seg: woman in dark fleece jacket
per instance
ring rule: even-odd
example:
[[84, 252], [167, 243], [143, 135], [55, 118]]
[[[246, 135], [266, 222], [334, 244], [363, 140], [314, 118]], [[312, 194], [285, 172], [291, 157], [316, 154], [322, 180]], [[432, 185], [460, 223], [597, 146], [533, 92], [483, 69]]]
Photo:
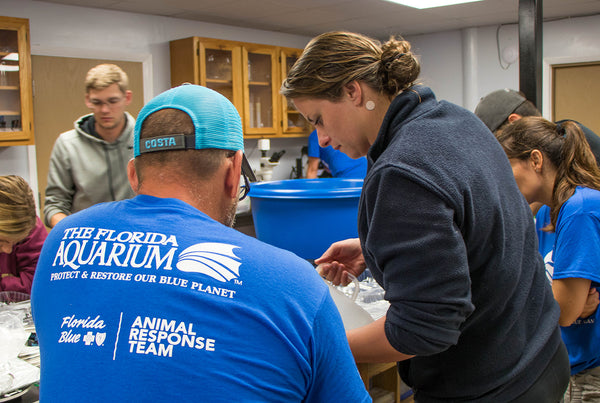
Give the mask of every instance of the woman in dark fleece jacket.
[[559, 310], [545, 275], [544, 264], [538, 252], [534, 224], [528, 204], [518, 190], [507, 157], [493, 135], [473, 113], [447, 102], [437, 100], [429, 88], [414, 84], [421, 70], [408, 42], [392, 38], [383, 45], [358, 33], [334, 32], [319, 35], [309, 43], [283, 83], [281, 91], [317, 130], [321, 147], [332, 146], [354, 158], [367, 155], [369, 165], [360, 202], [358, 220], [359, 238], [335, 243], [317, 260], [323, 275], [337, 284], [348, 282], [347, 273], [359, 275], [367, 266], [385, 291], [385, 297], [391, 305], [384, 318], [347, 334], [356, 362], [397, 362], [402, 379], [414, 389], [416, 402], [464, 401], [469, 402], [559, 402], [569, 380], [569, 364], [558, 326]]

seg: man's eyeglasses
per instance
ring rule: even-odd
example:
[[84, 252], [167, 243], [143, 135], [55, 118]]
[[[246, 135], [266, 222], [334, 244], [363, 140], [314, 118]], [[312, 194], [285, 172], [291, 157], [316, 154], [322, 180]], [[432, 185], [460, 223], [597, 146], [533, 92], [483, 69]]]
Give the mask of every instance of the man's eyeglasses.
[[[244, 200], [247, 196], [250, 190], [250, 182], [256, 182], [257, 179], [244, 153], [243, 156], [241, 170], [241, 174], [244, 180], [244, 184], [240, 186], [239, 197], [239, 201]], [[236, 151], [229, 151], [227, 157], [230, 158], [235, 155]]]
[[242, 172], [242, 175], [244, 179], [244, 185], [240, 186], [239, 198], [239, 202], [240, 201], [244, 200], [247, 196], [250, 190], [250, 183], [248, 178], [244, 172]]
[[97, 99], [90, 99], [89, 101], [94, 108], [100, 109], [105, 105], [109, 107], [109, 108], [113, 108], [115, 107], [124, 100], [124, 97], [121, 97], [117, 98], [111, 98], [106, 101], [104, 101]]

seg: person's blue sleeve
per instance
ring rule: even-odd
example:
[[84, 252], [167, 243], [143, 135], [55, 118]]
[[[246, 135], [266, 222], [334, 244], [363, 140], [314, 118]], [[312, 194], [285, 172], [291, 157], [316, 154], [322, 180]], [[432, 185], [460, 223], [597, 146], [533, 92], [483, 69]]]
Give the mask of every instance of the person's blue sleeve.
[[583, 278], [591, 280], [596, 283], [600, 283], [600, 223], [597, 216], [585, 213], [578, 213], [557, 222], [556, 239], [556, 246], [554, 252], [554, 272], [553, 279], [574, 278]]
[[349, 347], [341, 317], [329, 293], [327, 293], [315, 319], [314, 325], [312, 345], [313, 368], [312, 383], [305, 402], [372, 402], [358, 371]]
[[320, 147], [318, 143], [318, 138], [317, 131], [315, 130], [309, 135], [308, 146], [308, 157], [320, 158]]

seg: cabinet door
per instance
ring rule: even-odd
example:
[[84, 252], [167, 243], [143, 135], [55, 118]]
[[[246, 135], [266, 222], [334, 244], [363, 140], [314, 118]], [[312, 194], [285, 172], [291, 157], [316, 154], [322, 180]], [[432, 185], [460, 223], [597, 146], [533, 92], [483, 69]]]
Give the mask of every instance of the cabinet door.
[[[283, 134], [297, 134], [301, 133], [308, 134], [310, 130], [309, 124], [304, 118], [295, 108], [290, 100], [281, 95], [280, 94], [281, 100], [282, 122]], [[282, 48], [280, 56], [281, 64], [281, 83], [286, 78], [288, 72], [299, 57], [303, 50], [301, 49], [296, 49]]]
[[0, 146], [25, 145], [33, 144], [34, 136], [33, 137], [31, 74], [29, 35], [29, 23], [27, 19], [0, 17]]
[[176, 40], [170, 42], [170, 59], [171, 81], [171, 86], [175, 87], [185, 83], [200, 85], [199, 62], [199, 42], [197, 37], [191, 37], [182, 39]]
[[224, 41], [210, 41], [200, 40], [200, 55], [199, 62], [200, 84], [219, 92], [230, 100], [242, 117], [244, 112], [242, 87], [241, 66], [242, 66], [241, 47], [233, 43]]
[[264, 135], [277, 135], [277, 128], [279, 109], [278, 100], [279, 100], [277, 80], [278, 75], [277, 64], [277, 48], [259, 45], [255, 46], [248, 44], [243, 47], [242, 71], [243, 75], [244, 107], [244, 132], [250, 137], [260, 137]]

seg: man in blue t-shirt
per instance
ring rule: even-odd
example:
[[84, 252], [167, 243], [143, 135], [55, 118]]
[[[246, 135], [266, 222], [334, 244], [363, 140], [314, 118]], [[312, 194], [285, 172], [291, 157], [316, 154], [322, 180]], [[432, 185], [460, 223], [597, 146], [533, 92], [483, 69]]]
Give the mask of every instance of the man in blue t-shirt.
[[330, 146], [324, 148], [319, 146], [317, 132], [315, 129], [309, 136], [308, 151], [308, 164], [306, 178], [310, 179], [318, 177], [319, 163], [323, 162], [332, 177], [339, 178], [362, 179], [365, 177], [367, 169], [367, 161], [365, 156], [355, 159], [351, 158], [342, 152]]
[[40, 400], [46, 402], [177, 401], [366, 402], [371, 401], [355, 365], [340, 316], [325, 284], [310, 264], [291, 253], [266, 244], [232, 229], [238, 198], [247, 194], [248, 183], [240, 190], [240, 174], [253, 175], [244, 161], [241, 121], [234, 106], [218, 92], [196, 85], [183, 85], [160, 94], [141, 109], [134, 130], [134, 159], [128, 163], [128, 177], [137, 197], [128, 200], [100, 204], [67, 217], [54, 227], [42, 250], [32, 290], [32, 308], [41, 354]]

